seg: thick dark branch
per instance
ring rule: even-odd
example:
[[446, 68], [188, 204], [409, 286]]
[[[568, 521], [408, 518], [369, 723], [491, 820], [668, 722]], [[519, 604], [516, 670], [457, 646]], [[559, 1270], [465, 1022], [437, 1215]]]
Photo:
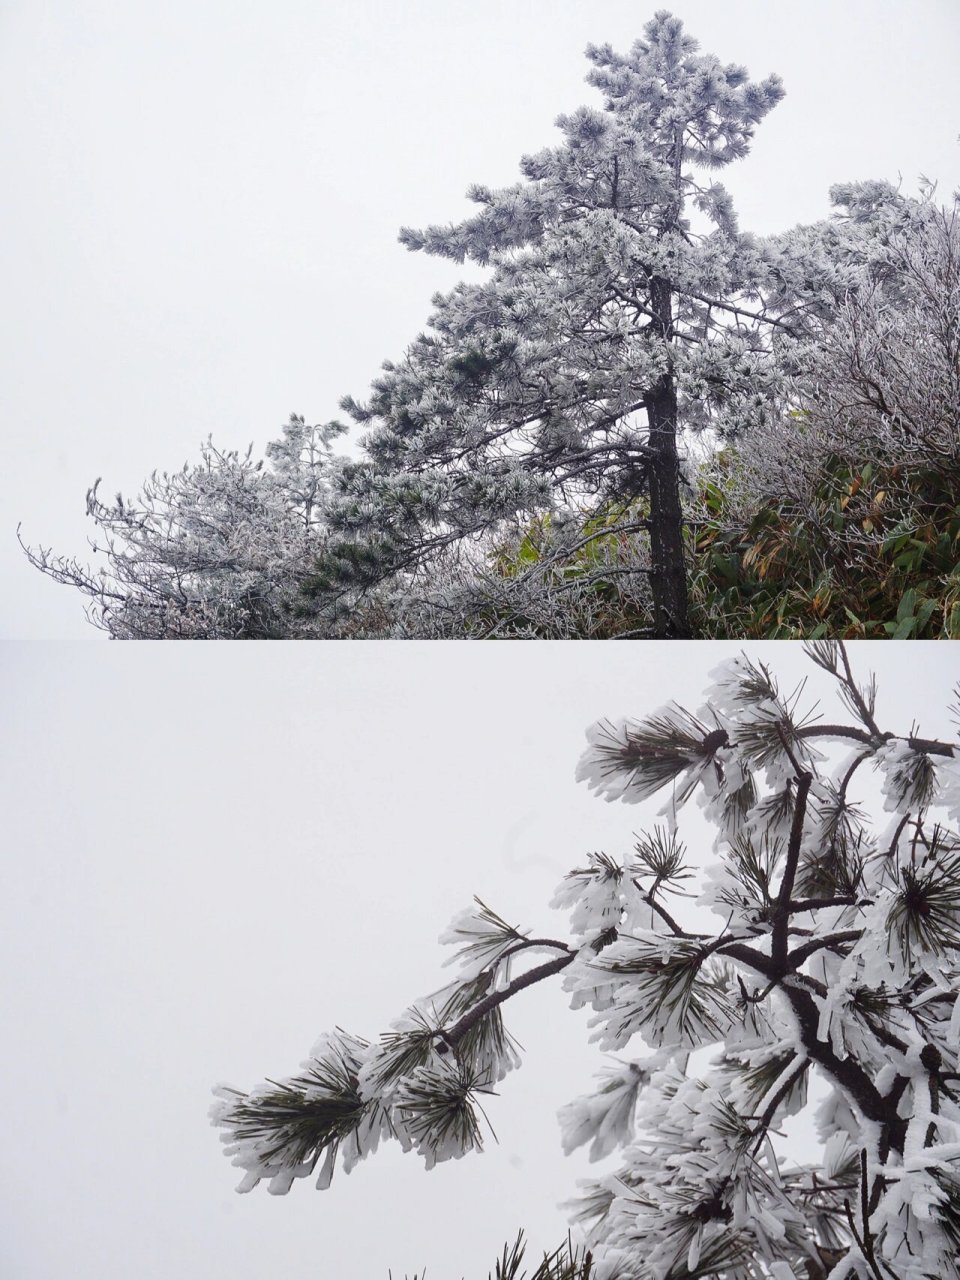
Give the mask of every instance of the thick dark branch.
[[465, 1014], [448, 1030], [442, 1033], [441, 1050], [444, 1044], [450, 1048], [455, 1048], [460, 1041], [486, 1014], [520, 991], [536, 983], [561, 971], [575, 959], [577, 952], [567, 951], [555, 959], [534, 968], [516, 978], [502, 990], [491, 993]]
[[541, 938], [528, 939], [524, 938], [505, 950], [500, 957], [501, 961], [530, 948], [545, 947], [560, 950], [568, 953], [570, 949], [566, 943], [555, 939]]
[[797, 970], [812, 955], [821, 950], [856, 942], [862, 936], [863, 930], [855, 929], [827, 935], [819, 939], [815, 939], [796, 948], [785, 957], [785, 962], [789, 971]]
[[[793, 734], [798, 738], [805, 739], [821, 737], [834, 737], [850, 739], [874, 748], [899, 736], [888, 732], [879, 735], [879, 739], [866, 731], [852, 726], [826, 724], [817, 724], [796, 728]], [[903, 739], [908, 742], [911, 748], [919, 753], [952, 758], [958, 750], [953, 745], [935, 740], [930, 740], [909, 736]]]
[[940, 755], [948, 757], [952, 757], [957, 754], [957, 748], [949, 744], [945, 744], [935, 740], [924, 739], [912, 736], [908, 736], [905, 740], [912, 749], [916, 752], [931, 755]]
[[719, 954], [728, 956], [758, 973], [766, 979], [771, 980], [778, 976], [776, 967], [771, 957], [760, 952], [754, 951], [752, 947], [745, 945], [742, 939], [734, 939], [726, 942], [718, 950]]
[[792, 336], [797, 336], [797, 331], [791, 326], [773, 316], [752, 312], [723, 301], [709, 298], [694, 291], [685, 286], [679, 291], [683, 296], [693, 298], [709, 306], [740, 316], [781, 328]]
[[[791, 984], [780, 986], [797, 1019], [802, 1043], [810, 1059], [822, 1067], [847, 1093], [865, 1118], [881, 1123], [890, 1123], [886, 1100], [882, 1097], [871, 1079], [851, 1057], [840, 1058], [828, 1043], [821, 1041], [818, 1036], [820, 1016], [819, 1009], [812, 996], [801, 987]], [[721, 952], [772, 981], [783, 976], [773, 959], [739, 942], [727, 944]], [[895, 1145], [902, 1150], [903, 1133], [898, 1130], [893, 1136]]]
[[[793, 730], [795, 737], [802, 739], [822, 737], [835, 737], [851, 739], [874, 748], [880, 745], [880, 740], [865, 731], [854, 726], [827, 724], [816, 724], [799, 727]], [[891, 734], [880, 735], [880, 739], [885, 741], [895, 736]]]
[[[871, 1079], [851, 1056], [840, 1058], [829, 1044], [818, 1038], [820, 1011], [813, 998], [800, 988], [791, 985], [782, 988], [798, 1021], [802, 1042], [810, 1057], [827, 1071], [845, 1090], [866, 1119], [888, 1124], [891, 1119], [888, 1106]], [[901, 1151], [905, 1129], [905, 1123], [903, 1131], [891, 1136], [894, 1145]]]
[[807, 799], [813, 778], [810, 772], [801, 772], [798, 777], [794, 809], [785, 868], [772, 920], [773, 929], [771, 947], [771, 957], [781, 972], [785, 972], [787, 964], [788, 934], [790, 915], [790, 904], [799, 863]]

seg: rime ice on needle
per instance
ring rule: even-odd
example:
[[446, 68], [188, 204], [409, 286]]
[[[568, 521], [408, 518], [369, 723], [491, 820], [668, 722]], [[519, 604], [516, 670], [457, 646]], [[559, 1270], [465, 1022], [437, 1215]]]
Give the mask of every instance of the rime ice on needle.
[[[299, 1076], [245, 1093], [221, 1089], [214, 1116], [248, 1189], [265, 1177], [279, 1194], [321, 1164], [319, 1185], [327, 1186], [338, 1152], [347, 1170], [388, 1136], [433, 1165], [482, 1149], [483, 1101], [520, 1061], [501, 1020], [503, 1006], [534, 982], [560, 977], [573, 1007], [590, 1006], [595, 1038], [609, 1051], [640, 1050], [637, 1061], [618, 1059], [596, 1088], [559, 1112], [564, 1150], [589, 1145], [592, 1160], [619, 1153], [617, 1169], [585, 1184], [576, 1217], [587, 1226], [597, 1280], [775, 1280], [844, 1277], [869, 1280], [960, 1280], [960, 837], [941, 816], [960, 794], [959, 745], [880, 730], [872, 686], [856, 685], [843, 647], [819, 641], [806, 651], [841, 694], [841, 721], [816, 720], [802, 688], [785, 697], [767, 667], [739, 657], [714, 674], [706, 705], [694, 715], [673, 704], [645, 718], [591, 730], [578, 776], [602, 794], [634, 802], [668, 792], [679, 823], [683, 801], [696, 794], [714, 827], [716, 864], [703, 876], [698, 901], [719, 915], [714, 933], [686, 922], [683, 909], [693, 875], [677, 831], [663, 824], [639, 835], [626, 858], [592, 852], [562, 880], [551, 905], [570, 914], [569, 942], [520, 930], [480, 901], [454, 919], [441, 940], [456, 947], [454, 981], [409, 1008], [373, 1046], [340, 1031], [322, 1040]], [[823, 1156], [803, 1164], [786, 1160], [778, 1137], [782, 1120], [804, 1112], [813, 1078], [822, 1094], [813, 1117]], [[867, 766], [880, 769], [891, 823], [874, 822], [857, 790]]]

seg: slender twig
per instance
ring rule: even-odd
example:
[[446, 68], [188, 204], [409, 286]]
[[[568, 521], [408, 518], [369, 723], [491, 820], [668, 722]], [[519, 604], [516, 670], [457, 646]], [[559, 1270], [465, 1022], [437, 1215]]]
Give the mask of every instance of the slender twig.
[[898, 847], [901, 836], [911, 818], [911, 813], [906, 813], [896, 827], [893, 834], [887, 849], [887, 856], [891, 857], [895, 854]]
[[854, 679], [845, 645], [841, 641], [839, 649], [844, 668], [845, 675], [843, 682], [849, 692], [851, 698], [859, 710], [865, 724], [877, 737], [881, 737], [881, 732]]
[[757, 1123], [755, 1131], [757, 1140], [752, 1153], [757, 1154], [778, 1109], [780, 1105], [801, 1075], [809, 1068], [809, 1062], [805, 1055], [800, 1055], [794, 1069], [783, 1082], [765, 1108]]
[[860, 1196], [862, 1227], [863, 1234], [862, 1239], [857, 1230], [849, 1200], [844, 1200], [844, 1206], [851, 1231], [865, 1261], [877, 1280], [885, 1280], [878, 1266], [874, 1251], [872, 1238], [869, 1228], [869, 1211], [867, 1191], [867, 1157], [866, 1150], [862, 1149], [860, 1155], [861, 1172], [860, 1185]]
[[634, 877], [631, 881], [643, 896], [644, 902], [652, 908], [664, 921], [675, 936], [691, 939], [704, 939], [707, 935], [690, 933], [682, 929], [670, 912], [659, 902], [653, 896], [658, 885], [656, 881], [649, 891], [645, 893], [639, 880]]

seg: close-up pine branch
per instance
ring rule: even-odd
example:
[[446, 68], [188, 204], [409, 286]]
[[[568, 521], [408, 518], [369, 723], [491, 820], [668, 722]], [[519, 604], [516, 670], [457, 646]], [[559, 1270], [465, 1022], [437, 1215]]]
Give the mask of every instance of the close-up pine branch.
[[[427, 1167], [481, 1151], [490, 1123], [483, 1101], [522, 1061], [502, 1022], [511, 1002], [536, 983], [553, 983], [590, 1016], [591, 1038], [614, 1058], [599, 1088], [560, 1110], [565, 1151], [589, 1145], [592, 1160], [617, 1154], [620, 1166], [583, 1187], [575, 1219], [587, 1226], [576, 1247], [589, 1251], [589, 1263], [545, 1261], [536, 1276], [589, 1274], [599, 1280], [826, 1280], [949, 1280], [960, 1275], [960, 834], [960, 742], [920, 737], [914, 725], [881, 730], [874, 682], [861, 686], [846, 649], [821, 640], [806, 655], [833, 683], [841, 719], [827, 719], [802, 684], [787, 699], [778, 695], [774, 669], [737, 656], [715, 670], [704, 706], [691, 714], [678, 705], [589, 731], [577, 777], [603, 799], [664, 805], [669, 821], [640, 834], [625, 857], [593, 852], [564, 878], [551, 905], [570, 914], [569, 937], [520, 932], [478, 898], [440, 937], [455, 948], [460, 979], [413, 1004], [378, 1040], [324, 1037], [299, 1076], [247, 1092], [221, 1088], [212, 1115], [248, 1191], [262, 1179], [282, 1194], [324, 1160], [318, 1185], [326, 1188], [339, 1148], [347, 1171], [385, 1140], [424, 1156]], [[679, 838], [694, 799], [714, 831], [713, 862], [692, 858]], [[815, 1143], [798, 1156], [783, 1133], [788, 1120], [803, 1113]], [[518, 1275], [517, 1245], [496, 1274]], [[464, 1035], [495, 1015], [496, 1024], [487, 1035]]]

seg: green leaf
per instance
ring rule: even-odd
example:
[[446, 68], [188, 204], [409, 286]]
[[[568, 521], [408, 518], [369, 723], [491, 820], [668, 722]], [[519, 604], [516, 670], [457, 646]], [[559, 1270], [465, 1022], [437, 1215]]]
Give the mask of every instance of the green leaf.
[[904, 593], [899, 603], [896, 618], [898, 623], [912, 618], [913, 614], [915, 613], [917, 600], [917, 593], [915, 589], [911, 588]]
[[[887, 624], [886, 627], [891, 638], [895, 640], [907, 639], [912, 635], [917, 623], [917, 618], [914, 616], [909, 616], [893, 624]], [[893, 627], [892, 631], [889, 630]]]
[[918, 635], [929, 623], [931, 618], [938, 606], [937, 600], [925, 600], [920, 605], [917, 611], [916, 618], [916, 628]]

